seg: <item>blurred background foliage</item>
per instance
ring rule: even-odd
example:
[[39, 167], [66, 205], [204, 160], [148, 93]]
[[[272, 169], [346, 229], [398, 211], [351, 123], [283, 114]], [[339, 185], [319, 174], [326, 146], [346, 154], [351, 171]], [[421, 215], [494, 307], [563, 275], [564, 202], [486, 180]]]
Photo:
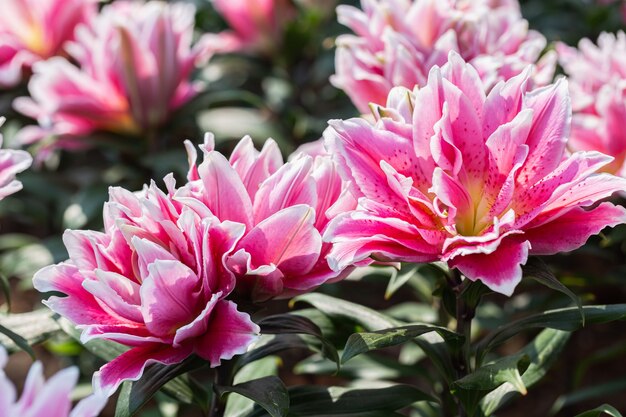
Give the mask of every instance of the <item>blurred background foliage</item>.
[[[336, 21], [335, 0], [297, 0], [298, 17], [286, 27], [282, 43], [265, 55], [228, 54], [215, 56], [196, 76], [206, 83], [206, 90], [185, 107], [148, 140], [98, 133], [99, 146], [84, 152], [61, 152], [20, 176], [24, 190], [0, 202], [0, 273], [11, 287], [11, 313], [20, 313], [39, 308], [39, 296], [30, 290], [32, 274], [41, 267], [67, 258], [60, 238], [66, 228], [102, 228], [101, 210], [110, 185], [138, 190], [151, 179], [158, 181], [171, 171], [182, 181], [188, 167], [182, 142], [185, 138], [200, 144], [205, 131], [215, 132], [218, 148], [228, 154], [239, 138], [249, 133], [259, 146], [270, 136], [278, 142], [286, 157], [301, 144], [319, 139], [329, 119], [354, 117], [358, 112], [343, 93], [328, 83], [334, 71], [334, 39], [347, 30]], [[506, 416], [545, 415], [570, 416], [606, 401], [626, 411], [626, 326], [623, 322], [586, 328], [574, 334], [550, 374], [521, 401], [514, 402], [499, 415]], [[327, 294], [357, 302], [406, 320], [446, 324], [449, 318], [439, 300], [437, 271], [426, 266], [396, 274], [383, 268], [322, 289]], [[622, 226], [603, 236], [591, 240], [584, 248], [570, 255], [550, 258], [550, 266], [559, 279], [586, 303], [603, 304], [623, 302], [626, 297], [626, 227]], [[272, 372], [280, 372], [288, 383], [301, 382], [312, 384], [348, 383], [370, 386], [383, 379], [428, 383], [410, 367], [424, 358], [413, 344], [398, 350], [387, 350], [352, 360], [335, 376], [332, 365], [320, 356], [307, 357], [297, 351], [286, 354], [281, 360], [265, 363]], [[531, 27], [543, 33], [550, 41], [561, 40], [574, 45], [583, 37], [596, 38], [601, 31], [617, 31], [624, 27], [619, 2], [605, 6], [583, 0], [522, 0], [523, 12]], [[570, 299], [527, 279], [513, 298], [490, 294], [478, 312], [476, 331], [492, 329], [523, 314], [572, 305]], [[86, 378], [100, 365], [73, 340], [60, 336], [46, 343], [37, 353], [50, 364], [47, 373], [71, 362], [80, 365]], [[6, 146], [11, 146], [13, 135], [22, 126], [33, 122], [11, 110], [12, 98], [28, 94], [25, 85], [0, 93], [0, 112], [9, 121], [2, 127]], [[197, 6], [197, 31], [218, 32], [228, 27], [207, 0], [189, 0]], [[359, 326], [353, 323], [339, 323], [319, 315], [314, 321], [339, 344]], [[178, 407], [163, 397], [143, 414], [147, 417], [175, 415]], [[515, 352], [531, 340], [529, 335], [517, 337], [503, 348]], [[285, 303], [279, 302], [270, 308], [279, 312], [289, 309]], [[411, 415], [429, 415], [427, 410], [414, 409]], [[17, 364], [11, 372], [22, 372]], [[295, 375], [287, 372], [294, 365]], [[342, 3], [359, 4], [356, 0]]]

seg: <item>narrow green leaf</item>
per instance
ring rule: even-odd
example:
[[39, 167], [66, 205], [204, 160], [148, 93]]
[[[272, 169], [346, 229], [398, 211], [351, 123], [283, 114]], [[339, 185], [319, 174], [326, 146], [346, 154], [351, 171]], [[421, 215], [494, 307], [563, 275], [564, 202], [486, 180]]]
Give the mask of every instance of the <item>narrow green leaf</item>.
[[[60, 331], [60, 327], [53, 318], [54, 313], [46, 309], [43, 309], [32, 312], [19, 314], [12, 314], [5, 316], [0, 316], [0, 326], [12, 333], [20, 336], [20, 339], [13, 339], [7, 332], [0, 332], [0, 344], [4, 345], [8, 351], [13, 352], [20, 349], [24, 350], [24, 345], [31, 346], [41, 343]], [[21, 346], [15, 341], [20, 340]]]
[[[306, 343], [300, 335], [287, 334], [283, 335], [271, 335], [263, 336], [260, 342], [256, 344], [254, 349], [240, 356], [236, 361], [237, 368], [241, 368], [253, 362], [263, 358], [280, 352], [285, 350], [298, 349], [302, 349], [311, 350], [311, 343]], [[336, 367], [336, 362], [334, 366]]]
[[[205, 362], [195, 357], [191, 357], [179, 364], [173, 365], [169, 365], [153, 364], [146, 369], [140, 380], [133, 382], [124, 382], [117, 405], [115, 417], [132, 417], [165, 385], [176, 377], [192, 370], [197, 369], [205, 365]], [[207, 392], [205, 397], [202, 401], [198, 401], [197, 404], [204, 407], [205, 411], [209, 400]]]
[[360, 354], [375, 350], [398, 345], [414, 339], [418, 336], [426, 333], [435, 332], [456, 348], [458, 348], [463, 342], [464, 337], [444, 327], [427, 324], [413, 324], [367, 333], [357, 333], [353, 334], [349, 337], [344, 349], [341, 360], [342, 364]]
[[[539, 328], [548, 328], [567, 331], [573, 331], [579, 329], [582, 325], [579, 312], [577, 307], [548, 311], [530, 316], [513, 322], [497, 329], [481, 341], [478, 346], [478, 362], [480, 363], [486, 354], [494, 348], [519, 333], [527, 330]], [[587, 323], [603, 323], [621, 320], [626, 320], [626, 304], [617, 304], [613, 305], [603, 305], [587, 306], [583, 307], [585, 317]]]
[[11, 311], [11, 297], [10, 284], [8, 279], [5, 274], [4, 274], [0, 272], [0, 290], [5, 299], [7, 303], [7, 311]]
[[290, 390], [291, 406], [291, 412], [298, 416], [317, 416], [325, 414], [354, 414], [370, 412], [381, 410], [396, 411], [419, 401], [436, 401], [433, 397], [412, 386], [399, 384], [384, 388], [374, 389], [361, 389], [337, 387], [323, 387], [307, 386], [297, 387]]
[[[529, 388], [534, 385], [542, 379], [560, 355], [562, 350], [571, 336], [570, 332], [552, 329], [545, 329], [537, 335], [533, 341], [522, 349], [519, 353], [528, 356], [530, 363], [527, 370], [522, 374], [521, 378], [525, 387]], [[516, 389], [512, 384], [506, 383], [487, 394], [483, 399], [481, 403], [481, 408], [484, 415], [489, 416], [494, 414], [499, 408], [518, 395], [519, 389]]]
[[585, 323], [585, 316], [582, 304], [580, 298], [564, 285], [558, 279], [552, 272], [545, 262], [541, 258], [535, 257], [530, 257], [523, 269], [524, 276], [528, 276], [534, 279], [543, 285], [547, 287], [560, 292], [567, 296], [575, 303], [579, 310], [581, 317], [582, 326], [584, 327]]
[[341, 317], [349, 319], [361, 325], [367, 330], [380, 330], [386, 328], [402, 325], [403, 323], [390, 317], [368, 308], [357, 304], [319, 293], [309, 293], [292, 298], [290, 305], [301, 302], [309, 304], [326, 314], [332, 317]]
[[[0, 334], [4, 335], [18, 347], [29, 354], [33, 360], [35, 360], [35, 356], [34, 352], [31, 347], [26, 340], [21, 336], [6, 327], [0, 325]], [[0, 341], [4, 346], [4, 342], [1, 338]]]
[[[378, 331], [386, 328], [397, 327], [408, 324], [363, 306], [323, 294], [317, 293], [310, 293], [293, 298], [291, 304], [302, 302], [308, 303], [328, 316], [346, 319], [356, 323], [360, 325], [368, 331]], [[447, 345], [442, 337], [435, 333], [431, 332], [419, 336], [415, 339], [415, 343], [424, 351], [447, 381], [451, 382], [455, 376], [456, 372], [453, 366]]]
[[[276, 356], [266, 356], [259, 360], [249, 363], [241, 368], [235, 375], [233, 383], [238, 384], [269, 376], [276, 376], [278, 373], [278, 369], [281, 363], [281, 359]], [[228, 394], [226, 406], [224, 413], [224, 417], [242, 417], [246, 416], [254, 410], [255, 406], [254, 401], [250, 399], [235, 393]]]
[[215, 386], [216, 393], [221, 396], [227, 393], [237, 393], [254, 401], [267, 411], [271, 417], [286, 417], [289, 411], [290, 403], [289, 393], [280, 378], [273, 376], [268, 376], [262, 378], [238, 384], [234, 386]]
[[555, 402], [550, 411], [550, 415], [555, 415], [564, 408], [586, 401], [605, 398], [610, 395], [626, 392], [626, 378], [623, 377], [609, 382], [599, 384], [595, 384], [590, 386], [559, 397]]
[[388, 284], [385, 294], [385, 299], [388, 300], [403, 286], [412, 278], [416, 275], [419, 269], [419, 265], [416, 265], [403, 272], [398, 272], [395, 267], [390, 278]]
[[339, 358], [336, 348], [323, 336], [319, 327], [309, 319], [303, 316], [291, 314], [281, 314], [264, 318], [258, 322], [262, 334], [303, 334], [316, 337], [322, 343], [322, 353], [337, 364], [339, 370]]
[[623, 417], [619, 411], [613, 407], [607, 404], [604, 404], [594, 409], [587, 411], [577, 415], [576, 417], [600, 417], [606, 415], [613, 417]]

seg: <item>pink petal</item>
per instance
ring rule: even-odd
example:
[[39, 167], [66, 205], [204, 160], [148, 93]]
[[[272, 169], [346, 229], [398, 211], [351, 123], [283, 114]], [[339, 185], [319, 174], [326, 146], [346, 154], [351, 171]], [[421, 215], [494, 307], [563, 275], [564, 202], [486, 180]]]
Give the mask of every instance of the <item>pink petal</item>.
[[232, 302], [222, 300], [216, 304], [211, 315], [207, 331], [202, 339], [198, 341], [195, 348], [195, 352], [200, 356], [209, 361], [212, 367], [220, 366], [221, 360], [228, 360], [236, 355], [245, 353], [251, 344], [258, 339], [260, 328], [250, 320], [250, 315], [237, 311], [237, 306]]
[[524, 236], [532, 244], [531, 255], [550, 255], [562, 252], [568, 252], [583, 246], [589, 237], [597, 234], [606, 227], [613, 227], [619, 224], [626, 223], [626, 209], [620, 206], [615, 206], [610, 203], [603, 203], [592, 209], [584, 209], [577, 206], [560, 216], [536, 227], [529, 225], [529, 229], [525, 231]]
[[103, 394], [109, 396], [114, 393], [122, 382], [127, 381], [135, 381], [140, 379], [147, 365], [158, 363], [169, 365], [180, 363], [192, 353], [192, 349], [188, 346], [175, 349], [170, 346], [161, 344], [154, 344], [143, 347], [136, 347], [122, 354], [110, 362], [106, 364], [97, 372], [93, 375], [93, 383], [96, 394]]
[[465, 276], [472, 281], [480, 280], [492, 290], [508, 296], [512, 295], [515, 288], [522, 278], [522, 270], [521, 265], [525, 264], [527, 260], [529, 251], [531, 245], [528, 241], [518, 242], [514, 237], [502, 241], [496, 251], [490, 254], [479, 254], [455, 257], [448, 263], [450, 267], [457, 268]]
[[181, 262], [166, 260], [157, 260], [148, 266], [149, 274], [141, 286], [142, 312], [146, 326], [154, 335], [161, 336], [172, 334], [178, 328], [194, 320], [199, 312], [197, 310], [199, 299], [199, 293], [201, 289], [201, 282], [192, 270]]

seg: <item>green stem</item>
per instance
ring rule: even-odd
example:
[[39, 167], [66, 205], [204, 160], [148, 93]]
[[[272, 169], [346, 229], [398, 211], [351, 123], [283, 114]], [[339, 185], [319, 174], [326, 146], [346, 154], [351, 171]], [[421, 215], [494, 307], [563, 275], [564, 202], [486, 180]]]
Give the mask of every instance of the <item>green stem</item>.
[[[454, 269], [452, 279], [453, 289], [456, 295], [456, 332], [464, 337], [464, 342], [462, 347], [456, 353], [454, 360], [455, 367], [457, 371], [457, 378], [462, 378], [472, 372], [471, 365], [471, 335], [472, 321], [475, 315], [476, 306], [468, 304], [462, 293], [470, 281], [464, 281], [460, 272]], [[467, 415], [461, 403], [458, 401], [458, 417], [466, 417]]]
[[[215, 370], [213, 387], [222, 386], [228, 386], [232, 385], [234, 376], [233, 373], [232, 361], [225, 361], [218, 367]], [[226, 406], [226, 398], [221, 398], [217, 391], [214, 388], [209, 410], [208, 417], [222, 417], [224, 414]]]

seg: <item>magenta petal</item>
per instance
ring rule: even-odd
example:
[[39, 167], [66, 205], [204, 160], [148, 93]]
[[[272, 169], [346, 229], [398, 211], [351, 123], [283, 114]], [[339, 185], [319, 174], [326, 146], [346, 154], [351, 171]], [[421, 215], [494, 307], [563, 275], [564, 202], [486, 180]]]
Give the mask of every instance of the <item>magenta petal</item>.
[[136, 347], [122, 354], [110, 362], [104, 365], [93, 377], [94, 390], [99, 393], [109, 396], [113, 394], [122, 382], [127, 381], [135, 381], [141, 378], [144, 371], [145, 367], [153, 363], [160, 363], [168, 365], [180, 363], [193, 352], [190, 347], [173, 348], [169, 346], [161, 344], [153, 344], [153, 345], [142, 347]]
[[597, 234], [606, 227], [613, 227], [619, 224], [626, 223], [626, 209], [609, 203], [604, 203], [593, 209], [585, 209], [576, 207], [555, 219], [536, 227], [529, 225], [529, 229], [525, 231], [524, 237], [529, 240], [532, 246], [531, 255], [550, 255], [558, 253], [571, 251], [584, 245], [589, 237]]
[[479, 279], [492, 290], [508, 296], [512, 295], [515, 288], [522, 279], [522, 270], [521, 266], [526, 263], [531, 244], [528, 241], [520, 242], [513, 238], [503, 240], [495, 252], [486, 255], [482, 254], [459, 256], [449, 261], [449, 265], [456, 268], [468, 278], [474, 281]]
[[168, 260], [158, 260], [149, 265], [149, 275], [144, 281], [141, 287], [142, 311], [146, 326], [152, 333], [158, 336], [165, 336], [173, 333], [177, 328], [194, 320], [197, 315], [197, 306], [201, 289], [201, 282], [192, 270], [180, 262]]
[[226, 360], [230, 359], [236, 355], [245, 353], [253, 342], [258, 339], [260, 328], [250, 320], [250, 315], [237, 311], [237, 307], [233, 302], [221, 300], [216, 304], [211, 315], [209, 324], [204, 337], [198, 341], [195, 348], [195, 352], [200, 356], [209, 361], [212, 367], [220, 365], [221, 360]]
[[314, 227], [315, 213], [311, 207], [304, 205], [297, 205], [282, 210], [264, 220], [252, 229], [240, 242], [238, 247], [245, 250], [250, 254], [252, 265], [256, 267], [264, 265], [277, 265], [284, 274], [293, 273], [303, 273], [311, 269], [318, 260], [322, 243], [319, 231]]

